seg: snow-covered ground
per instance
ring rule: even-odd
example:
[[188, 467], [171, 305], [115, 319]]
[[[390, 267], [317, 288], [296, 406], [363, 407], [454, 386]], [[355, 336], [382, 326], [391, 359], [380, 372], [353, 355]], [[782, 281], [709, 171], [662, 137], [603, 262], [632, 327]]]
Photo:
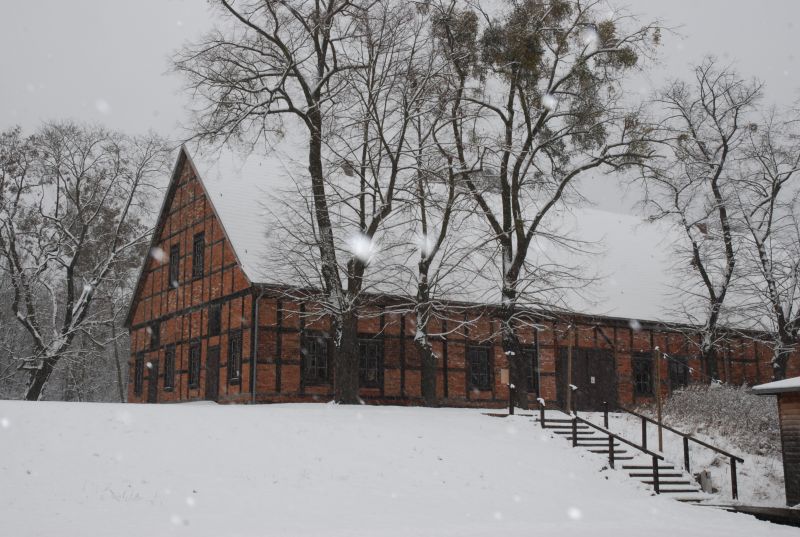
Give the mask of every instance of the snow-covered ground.
[[[744, 464], [737, 463], [737, 479], [739, 494], [739, 504], [758, 505], [785, 507], [785, 494], [782, 461], [776, 457], [753, 454], [742, 451], [722, 437], [714, 437], [700, 433], [693, 433], [697, 438], [744, 459]], [[719, 491], [712, 501], [716, 503], [733, 503], [731, 496], [731, 472], [728, 458], [690, 441], [690, 467], [693, 475], [705, 469], [710, 472], [713, 486]], [[609, 413], [609, 430], [641, 445], [641, 419], [626, 413]], [[682, 437], [665, 429], [663, 433], [663, 453], [669, 462], [673, 463], [678, 468], [683, 468], [684, 455]], [[658, 451], [658, 431], [655, 425], [648, 423], [647, 428], [648, 448]], [[603, 413], [580, 413], [581, 417], [603, 426]]]
[[339, 406], [319, 404], [253, 406], [32, 403], [0, 401], [0, 534], [11, 536], [159, 536], [163, 535], [222, 536], [445, 536], [542, 535], [611, 537], [670, 536], [794, 536], [798, 530], [758, 521], [751, 517], [683, 504], [668, 498], [654, 496], [619, 472], [601, 471], [603, 459], [539, 429], [528, 417], [492, 418], [477, 410]]

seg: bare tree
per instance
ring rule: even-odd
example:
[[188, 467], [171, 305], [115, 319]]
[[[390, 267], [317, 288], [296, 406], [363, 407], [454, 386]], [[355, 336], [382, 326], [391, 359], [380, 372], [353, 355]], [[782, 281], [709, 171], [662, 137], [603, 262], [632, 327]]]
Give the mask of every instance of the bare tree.
[[484, 172], [481, 181], [469, 176], [465, 182], [501, 253], [501, 323], [503, 346], [509, 358], [511, 382], [517, 387], [518, 406], [527, 407], [527, 370], [516, 332], [522, 305], [541, 305], [540, 285], [546, 280], [544, 267], [537, 267], [529, 254], [536, 241], [562, 240], [546, 228], [551, 215], [580, 197], [571, 187], [580, 175], [595, 169], [617, 170], [639, 164], [651, 156], [646, 130], [635, 111], [622, 106], [622, 85], [627, 74], [637, 67], [659, 41], [660, 29], [656, 24], [641, 25], [617, 12], [608, 15], [605, 2], [523, 0], [503, 5], [472, 8], [456, 2], [442, 4], [436, 27], [454, 74], [449, 135], [443, 144], [462, 169], [469, 167], [470, 155], [480, 155]]
[[705, 373], [711, 377], [717, 377], [716, 348], [725, 331], [719, 331], [723, 309], [736, 275], [738, 240], [734, 229], [737, 216], [734, 196], [738, 177], [736, 167], [749, 131], [750, 116], [761, 94], [761, 86], [758, 82], [744, 80], [731, 68], [721, 68], [713, 58], [708, 58], [694, 69], [694, 77], [691, 82], [673, 81], [657, 96], [656, 103], [662, 107], [664, 118], [658, 127], [664, 138], [665, 157], [646, 171], [646, 201], [652, 220], [665, 219], [675, 223], [687, 241], [676, 246], [678, 272], [681, 276], [680, 290], [685, 296], [683, 313], [692, 325], [698, 325], [699, 348]]
[[788, 358], [800, 340], [800, 217], [798, 204], [800, 167], [800, 136], [796, 130], [798, 120], [793, 120], [793, 114], [782, 114], [772, 111], [762, 122], [750, 124], [739, 163], [738, 180], [735, 190], [736, 208], [743, 227], [742, 261], [740, 265], [742, 291], [748, 299], [743, 313], [756, 325], [772, 334], [773, 357], [772, 362], [774, 379], [785, 378]]
[[33, 136], [23, 137], [19, 128], [0, 134], [0, 259], [13, 289], [11, 308], [17, 321], [30, 338], [32, 352], [16, 357], [18, 366], [29, 372], [25, 400], [40, 400], [57, 364], [79, 349], [73, 349], [74, 339], [87, 335], [93, 325], [104, 322], [94, 314], [92, 307], [98, 289], [108, 284], [116, 268], [136, 266], [142, 254], [142, 247], [149, 231], [140, 220], [152, 179], [162, 171], [167, 155], [164, 145], [155, 137], [131, 138], [101, 128], [65, 123], [46, 124]]

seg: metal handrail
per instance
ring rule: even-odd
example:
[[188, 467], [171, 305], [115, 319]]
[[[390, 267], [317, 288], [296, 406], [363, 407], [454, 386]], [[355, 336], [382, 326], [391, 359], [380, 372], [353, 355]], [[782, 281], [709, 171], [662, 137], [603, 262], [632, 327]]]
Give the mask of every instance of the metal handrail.
[[664, 460], [664, 455], [651, 451], [645, 447], [628, 440], [602, 427], [577, 416], [573, 416], [573, 418], [584, 424], [589, 426], [601, 432], [643, 452], [644, 453], [660, 460]]
[[719, 448], [709, 444], [696, 438], [689, 433], [682, 432], [654, 419], [647, 416], [628, 409], [624, 407], [618, 407], [622, 410], [640, 418], [648, 421], [656, 425], [660, 425], [661, 427], [690, 440], [707, 448], [717, 452], [731, 459], [734, 459], [741, 463], [744, 463], [744, 459]]

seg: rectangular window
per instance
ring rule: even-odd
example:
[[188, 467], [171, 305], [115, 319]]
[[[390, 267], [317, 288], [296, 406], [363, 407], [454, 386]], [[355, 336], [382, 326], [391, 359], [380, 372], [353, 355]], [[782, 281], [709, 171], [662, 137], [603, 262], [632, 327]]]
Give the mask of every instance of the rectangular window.
[[469, 372], [470, 389], [487, 390], [491, 389], [490, 361], [489, 356], [491, 350], [487, 347], [468, 347], [467, 352]]
[[208, 327], [208, 336], [216, 336], [220, 334], [221, 330], [221, 304], [217, 304], [211, 306], [209, 310]]
[[144, 371], [144, 353], [139, 352], [136, 356], [135, 360], [134, 373], [134, 394], [137, 396], [141, 396], [143, 391]]
[[175, 244], [170, 247], [169, 262], [169, 287], [173, 289], [178, 287], [179, 283], [179, 274], [180, 252], [180, 248], [179, 244]]
[[200, 368], [201, 346], [199, 340], [191, 343], [189, 350], [189, 378], [188, 383], [190, 388], [198, 388], [200, 377]]
[[326, 383], [328, 380], [328, 356], [329, 348], [328, 343], [329, 339], [321, 334], [306, 334], [303, 338], [303, 342], [301, 350], [302, 356], [304, 382], [309, 385]]
[[525, 360], [527, 375], [527, 384], [529, 392], [538, 394], [538, 362], [536, 348], [532, 346], [527, 347], [523, 347], [522, 351]]
[[203, 232], [194, 235], [193, 244], [192, 277], [194, 279], [203, 277], [204, 273], [204, 250], [205, 246], [204, 233]]
[[635, 353], [632, 358], [633, 377], [634, 387], [634, 395], [649, 396], [653, 395], [653, 370], [652, 355], [649, 353]]
[[227, 369], [228, 373], [228, 382], [232, 382], [239, 381], [241, 376], [242, 341], [242, 330], [229, 333], [228, 360], [228, 365]]
[[149, 326], [150, 338], [150, 350], [157, 350], [160, 345], [160, 322], [155, 322]]
[[690, 379], [690, 372], [688, 364], [688, 357], [684, 356], [664, 355], [668, 358], [670, 385], [673, 390], [688, 386]]
[[382, 344], [378, 341], [370, 339], [363, 339], [359, 341], [359, 376], [360, 386], [373, 388], [380, 387], [383, 352]]
[[164, 389], [170, 389], [174, 388], [175, 382], [175, 356], [176, 348], [174, 344], [167, 346], [165, 351], [164, 366]]

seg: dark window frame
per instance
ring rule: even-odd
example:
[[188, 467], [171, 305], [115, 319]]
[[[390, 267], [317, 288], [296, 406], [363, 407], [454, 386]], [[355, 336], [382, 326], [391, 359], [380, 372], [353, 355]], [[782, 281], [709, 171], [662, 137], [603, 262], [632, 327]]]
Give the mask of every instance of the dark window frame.
[[175, 367], [176, 345], [174, 344], [166, 345], [164, 359], [164, 390], [171, 391], [175, 386]]
[[205, 232], [199, 232], [194, 235], [192, 247], [192, 279], [195, 280], [204, 277], [205, 249]]
[[[359, 363], [359, 387], [368, 388], [381, 388], [383, 380], [384, 346], [382, 341], [371, 337], [360, 337], [358, 341]], [[368, 349], [375, 349], [374, 356], [368, 356]], [[374, 371], [374, 376], [369, 372]], [[374, 364], [369, 363], [374, 361]]]
[[329, 369], [331, 345], [329, 336], [320, 332], [313, 332], [305, 331], [302, 336], [301, 343], [301, 357], [303, 381], [304, 385], [324, 385], [330, 382]]
[[144, 355], [143, 351], [136, 354], [134, 366], [134, 395], [139, 396], [143, 395], [144, 375]]
[[170, 246], [168, 279], [169, 279], [168, 285], [169, 289], [176, 289], [179, 287], [180, 277], [180, 247], [179, 242]]
[[191, 342], [189, 346], [188, 373], [188, 387], [191, 389], [195, 389], [199, 388], [201, 364], [201, 358], [202, 350], [200, 340], [196, 340]]
[[529, 393], [536, 393], [538, 397], [539, 385], [538, 371], [539, 367], [538, 360], [538, 353], [535, 345], [524, 345], [521, 349], [523, 355], [526, 359], [526, 368]]
[[[492, 389], [492, 360], [491, 353], [492, 347], [488, 345], [472, 344], [468, 344], [466, 349], [469, 389], [471, 390], [488, 391]], [[485, 364], [475, 363], [479, 360], [483, 361], [482, 354], [485, 353]]]
[[160, 346], [160, 324], [159, 320], [154, 322], [149, 325], [150, 331], [150, 337], [149, 350], [153, 351], [157, 350]]
[[[691, 382], [691, 373], [689, 363], [691, 357], [686, 355], [669, 355], [669, 361], [668, 372], [671, 390], [687, 387]], [[674, 381], [678, 378], [677, 382]]]
[[208, 334], [210, 336], [217, 336], [221, 334], [222, 314], [222, 304], [212, 304], [209, 308], [207, 328]]
[[229, 332], [228, 339], [227, 380], [229, 384], [237, 384], [241, 381], [242, 371], [243, 339], [243, 331], [241, 329]]
[[654, 380], [653, 357], [651, 352], [640, 352], [632, 354], [631, 361], [631, 372], [634, 392], [634, 396], [650, 397], [654, 395]]

